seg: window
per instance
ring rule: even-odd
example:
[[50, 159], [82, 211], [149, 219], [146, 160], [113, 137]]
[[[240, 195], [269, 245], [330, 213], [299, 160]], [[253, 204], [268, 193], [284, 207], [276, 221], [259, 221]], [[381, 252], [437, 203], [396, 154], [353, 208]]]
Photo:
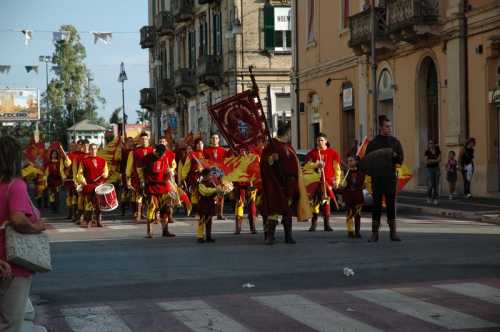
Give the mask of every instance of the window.
[[341, 29], [342, 30], [344, 30], [349, 28], [349, 24], [350, 10], [349, 1], [351, 0], [343, 0], [339, 3], [341, 3], [341, 9], [342, 17], [341, 24], [342, 22]]
[[206, 16], [204, 16], [200, 18], [199, 29], [199, 56], [203, 56], [208, 54], [208, 26]]
[[212, 24], [213, 22], [213, 28], [212, 30], [213, 34], [212, 39], [213, 37], [213, 51], [212, 51], [214, 55], [222, 55], [222, 37], [221, 18], [221, 14], [219, 13], [215, 13], [214, 12]]
[[194, 69], [196, 66], [196, 32], [191, 30], [188, 34], [189, 57], [188, 62], [189, 60], [188, 66], [189, 68]]
[[307, 43], [311, 43], [315, 41], [315, 31], [314, 26], [315, 22], [315, 0], [308, 0], [307, 5]]
[[290, 51], [292, 46], [291, 43], [291, 22], [290, 18], [291, 12], [291, 7], [274, 7], [266, 5], [264, 8], [264, 47], [268, 52], [275, 51]]

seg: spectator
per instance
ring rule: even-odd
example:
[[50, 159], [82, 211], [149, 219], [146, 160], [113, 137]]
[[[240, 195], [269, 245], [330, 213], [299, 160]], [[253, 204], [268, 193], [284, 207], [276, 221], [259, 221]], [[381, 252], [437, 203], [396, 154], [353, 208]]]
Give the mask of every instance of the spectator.
[[475, 138], [469, 138], [466, 142], [461, 152], [459, 160], [464, 184], [464, 195], [467, 199], [472, 197], [471, 192], [471, 184], [473, 176], [475, 170], [474, 163], [474, 151], [476, 143]]
[[[16, 139], [10, 136], [2, 136], [0, 140], [0, 227], [6, 222], [18, 232], [29, 234], [36, 234], [45, 230], [45, 226], [40, 220], [40, 213], [32, 204], [28, 195], [26, 183], [21, 178], [22, 149]], [[15, 332], [21, 331], [24, 318], [24, 312], [31, 285], [32, 276], [33, 272], [15, 264], [11, 264], [11, 272], [9, 277], [0, 280], [0, 331]], [[6, 247], [5, 232], [3, 228], [0, 232], [0, 261], [6, 259]], [[2, 275], [4, 275], [5, 266], [2, 262]]]
[[427, 195], [427, 203], [430, 204], [431, 202], [435, 205], [438, 205], [440, 171], [441, 153], [439, 146], [435, 144], [431, 139], [428, 143], [428, 148], [425, 152], [425, 156], [427, 159], [426, 163], [427, 173], [427, 182], [428, 186]]
[[456, 159], [456, 154], [454, 150], [450, 151], [448, 157], [448, 161], [446, 165], [446, 179], [449, 185], [449, 199], [452, 200], [455, 193], [456, 187], [457, 177], [458, 179], [457, 169], [458, 163]]

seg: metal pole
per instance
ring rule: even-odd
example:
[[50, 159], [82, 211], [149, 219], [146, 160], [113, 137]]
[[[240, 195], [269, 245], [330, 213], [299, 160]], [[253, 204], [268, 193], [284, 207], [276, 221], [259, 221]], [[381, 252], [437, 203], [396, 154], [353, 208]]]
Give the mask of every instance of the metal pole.
[[372, 94], [373, 122], [374, 126], [373, 131], [373, 135], [376, 136], [378, 128], [378, 97], [377, 74], [377, 69], [376, 46], [376, 42], [377, 20], [375, 6], [375, 2], [376, 1], [372, 0], [371, 7], [371, 64], [372, 86]]
[[160, 134], [159, 136], [160, 128], [160, 117], [159, 96], [159, 71], [160, 66], [158, 64], [155, 69], [156, 71], [155, 80], [156, 78], [155, 87], [155, 105], [154, 110], [155, 108], [155, 113], [151, 118], [151, 125], [153, 125], [155, 114], [157, 118], [156, 125], [156, 131], [154, 134], [157, 143], [159, 140]]
[[122, 119], [122, 142], [125, 142], [126, 136], [126, 130], [125, 113], [125, 107], [124, 88], [124, 80], [122, 80]]
[[49, 100], [48, 97], [48, 61], [45, 61], [46, 67], [46, 114], [48, 125], [48, 137], [49, 143], [51, 140], [51, 129], [52, 123], [50, 120]]

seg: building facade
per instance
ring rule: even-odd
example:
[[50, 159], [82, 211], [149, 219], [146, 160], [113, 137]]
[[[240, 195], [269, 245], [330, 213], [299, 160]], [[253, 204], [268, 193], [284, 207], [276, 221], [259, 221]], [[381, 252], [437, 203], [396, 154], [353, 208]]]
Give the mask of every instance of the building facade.
[[208, 114], [208, 107], [224, 99], [250, 88], [249, 66], [253, 66], [253, 70], [259, 89], [264, 109], [272, 116], [274, 130], [279, 122], [291, 118], [290, 80], [291, 70], [291, 8], [288, 0], [275, 1], [213, 0], [149, 0], [149, 25], [141, 29], [141, 47], [150, 49], [150, 88], [141, 89], [141, 106], [153, 112], [152, 127], [155, 137], [169, 127], [178, 139], [189, 132], [200, 133], [206, 138], [217, 129]]
[[[294, 14], [294, 41], [297, 48], [294, 52], [292, 81], [294, 97], [293, 127], [295, 131], [295, 143], [301, 148], [310, 148], [314, 143], [314, 137], [319, 131], [328, 133], [334, 147], [344, 156], [356, 147], [363, 138], [374, 134], [377, 115], [385, 114], [393, 121], [394, 133], [401, 141], [405, 150], [405, 163], [413, 169], [415, 176], [407, 188], [413, 190], [425, 186], [425, 151], [429, 140], [437, 141], [441, 149], [444, 163], [450, 150], [458, 152], [467, 138], [474, 137], [477, 142], [475, 158], [476, 170], [473, 183], [473, 194], [484, 196], [498, 196], [500, 189], [500, 96], [500, 0], [424, 0], [375, 0], [375, 25], [371, 24], [371, 0], [294, 0], [292, 5]], [[372, 35], [375, 35], [375, 67], [372, 67]], [[445, 177], [443, 171], [442, 182], [444, 189]]]

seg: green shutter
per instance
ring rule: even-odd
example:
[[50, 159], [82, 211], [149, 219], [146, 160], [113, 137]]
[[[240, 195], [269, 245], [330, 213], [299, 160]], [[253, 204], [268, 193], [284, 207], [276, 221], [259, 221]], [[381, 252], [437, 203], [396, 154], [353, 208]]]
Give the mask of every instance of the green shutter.
[[275, 47], [274, 24], [274, 7], [268, 4], [267, 3], [264, 7], [264, 47], [266, 51], [273, 51]]

